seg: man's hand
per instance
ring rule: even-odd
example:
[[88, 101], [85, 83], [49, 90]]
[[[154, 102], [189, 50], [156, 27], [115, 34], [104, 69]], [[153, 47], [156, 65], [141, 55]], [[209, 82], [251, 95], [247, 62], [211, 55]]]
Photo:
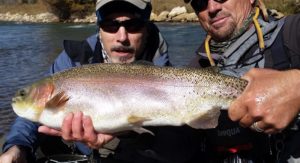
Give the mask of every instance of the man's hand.
[[15, 145], [16, 146], [13, 146], [7, 151], [0, 156], [0, 163], [27, 163], [26, 158], [26, 151], [23, 151], [22, 149]]
[[94, 129], [91, 118], [82, 114], [82, 112], [77, 112], [75, 113], [69, 113], [64, 119], [62, 127], [60, 131], [44, 126], [40, 126], [38, 130], [39, 132], [55, 136], [62, 136], [63, 139], [67, 141], [78, 141], [82, 142], [91, 148], [95, 149], [99, 149], [100, 148], [114, 138], [110, 135], [97, 133]]
[[249, 127], [251, 126], [258, 131], [263, 131], [266, 133], [276, 133], [280, 132], [288, 126], [294, 119], [298, 114], [300, 110], [300, 71], [298, 70], [279, 71], [266, 69], [251, 69], [243, 78], [250, 82], [240, 97], [237, 98], [231, 105], [229, 111], [229, 117], [234, 121], [239, 121], [240, 125], [244, 127]]

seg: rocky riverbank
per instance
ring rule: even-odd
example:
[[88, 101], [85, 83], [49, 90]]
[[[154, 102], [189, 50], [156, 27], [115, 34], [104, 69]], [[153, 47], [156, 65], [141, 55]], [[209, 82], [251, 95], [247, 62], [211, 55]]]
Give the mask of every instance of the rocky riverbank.
[[[181, 6], [173, 8], [171, 11], [163, 11], [160, 13], [151, 13], [151, 21], [158, 22], [194, 22], [198, 21], [198, 19], [195, 13], [188, 13], [186, 8], [184, 6], [180, 7]], [[58, 17], [51, 13], [47, 12], [34, 15], [24, 14], [18, 14], [20, 13], [13, 14], [9, 12], [5, 13], [0, 13], [0, 21], [18, 22], [22, 22], [43, 23], [48, 23], [59, 22], [59, 21]], [[81, 19], [72, 17], [71, 19], [66, 21], [67, 22], [80, 23], [95, 23], [96, 19], [96, 18], [94, 14], [86, 17], [87, 18]]]

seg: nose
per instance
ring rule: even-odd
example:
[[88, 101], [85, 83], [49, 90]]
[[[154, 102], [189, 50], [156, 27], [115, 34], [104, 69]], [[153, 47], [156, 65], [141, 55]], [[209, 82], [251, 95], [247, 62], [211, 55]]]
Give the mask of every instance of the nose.
[[219, 9], [220, 11], [222, 7], [222, 3], [215, 0], [208, 0], [208, 4], [207, 8], [209, 13], [215, 13], [219, 11]]
[[117, 40], [120, 42], [124, 42], [128, 40], [128, 33], [125, 27], [121, 26], [120, 27], [117, 33]]

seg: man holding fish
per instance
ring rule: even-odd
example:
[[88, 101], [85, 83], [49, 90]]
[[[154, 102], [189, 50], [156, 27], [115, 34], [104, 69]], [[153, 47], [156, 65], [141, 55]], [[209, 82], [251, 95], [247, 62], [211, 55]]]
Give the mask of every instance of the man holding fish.
[[[204, 131], [206, 138], [207, 162], [300, 162], [300, 143], [299, 139], [300, 133], [299, 129], [300, 125], [299, 119], [300, 105], [299, 81], [300, 73], [298, 69], [300, 66], [300, 14], [292, 15], [285, 17], [280, 17], [280, 14], [272, 13], [266, 9], [262, 0], [184, 0], [190, 3], [198, 17], [201, 25], [207, 33], [207, 37], [197, 52], [197, 56], [191, 64], [194, 67], [199, 67], [218, 66], [221, 73], [233, 76], [242, 77], [250, 82], [241, 96], [233, 102], [229, 110], [221, 112], [218, 128]], [[268, 69], [258, 69], [260, 68], [270, 68]], [[286, 71], [276, 71], [278, 70], [288, 70]]]
[[[191, 143], [193, 135], [188, 132], [193, 132], [191, 129], [162, 127], [162, 129], [155, 128], [147, 131], [152, 134], [138, 134], [130, 132], [122, 134], [115, 138], [112, 136], [95, 132], [90, 116], [84, 115], [81, 111], [67, 114], [63, 120], [61, 130], [57, 130], [31, 122], [22, 118], [17, 118], [7, 136], [3, 149], [4, 153], [0, 157], [0, 163], [19, 162], [35, 162], [34, 154], [37, 146], [42, 145], [47, 146], [41, 151], [51, 151], [47, 154], [56, 154], [64, 148], [58, 145], [59, 137], [51, 138], [46, 136], [42, 133], [59, 136], [68, 141], [77, 141], [73, 143], [69, 146], [76, 149], [70, 153], [78, 151], [81, 154], [88, 155], [92, 155], [92, 148], [97, 154], [100, 147], [101, 162], [142, 162], [146, 163], [167, 162], [187, 162], [193, 154], [192, 149], [198, 147], [195, 142]], [[167, 51], [167, 45], [165, 41], [154, 24], [149, 22], [151, 10], [151, 5], [150, 0], [97, 0], [96, 7], [97, 23], [99, 27], [99, 34], [90, 37], [84, 41], [64, 41], [64, 46], [65, 50], [59, 55], [50, 69], [50, 74], [54, 74], [61, 71], [85, 64], [110, 63], [130, 63], [140, 60], [145, 60], [157, 66], [170, 66]], [[69, 100], [75, 100], [70, 97], [63, 97], [64, 92], [60, 92], [47, 106], [51, 107], [60, 106], [65, 102]], [[55, 88], [51, 84], [34, 94], [34, 96], [40, 98], [46, 98], [45, 92], [54, 93]], [[142, 118], [135, 116], [131, 116], [128, 120], [133, 123], [138, 123]], [[13, 99], [13, 104], [22, 96], [28, 93], [27, 90], [19, 91], [19, 97]], [[57, 122], [54, 115], [52, 118], [45, 118], [48, 122], [53, 123]], [[31, 112], [31, 116], [37, 113]], [[100, 102], [97, 106], [102, 107]], [[125, 98], [127, 94], [123, 94]], [[145, 107], [148, 105], [144, 103]], [[69, 84], [65, 86], [73, 85]]]

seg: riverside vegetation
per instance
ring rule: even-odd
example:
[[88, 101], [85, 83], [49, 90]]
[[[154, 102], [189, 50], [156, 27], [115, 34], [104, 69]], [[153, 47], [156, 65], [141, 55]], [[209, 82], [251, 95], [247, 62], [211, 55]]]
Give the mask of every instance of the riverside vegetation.
[[[29, 4], [19, 0], [14, 0], [17, 1], [13, 4], [11, 0], [0, 0], [0, 20], [9, 21], [23, 21], [46, 22], [94, 22], [94, 6], [95, 0], [31, 0]], [[192, 9], [189, 5], [184, 3], [183, 0], [152, 0], [153, 8], [152, 20], [157, 21], [197, 21]], [[263, 0], [268, 8], [276, 9], [284, 14], [291, 14], [300, 12], [300, 0]], [[185, 13], [190, 15], [181, 16], [174, 18], [179, 14], [173, 14], [171, 19], [168, 15], [174, 8], [180, 8], [181, 6], [181, 10], [185, 9]], [[163, 18], [157, 18], [160, 14]]]

